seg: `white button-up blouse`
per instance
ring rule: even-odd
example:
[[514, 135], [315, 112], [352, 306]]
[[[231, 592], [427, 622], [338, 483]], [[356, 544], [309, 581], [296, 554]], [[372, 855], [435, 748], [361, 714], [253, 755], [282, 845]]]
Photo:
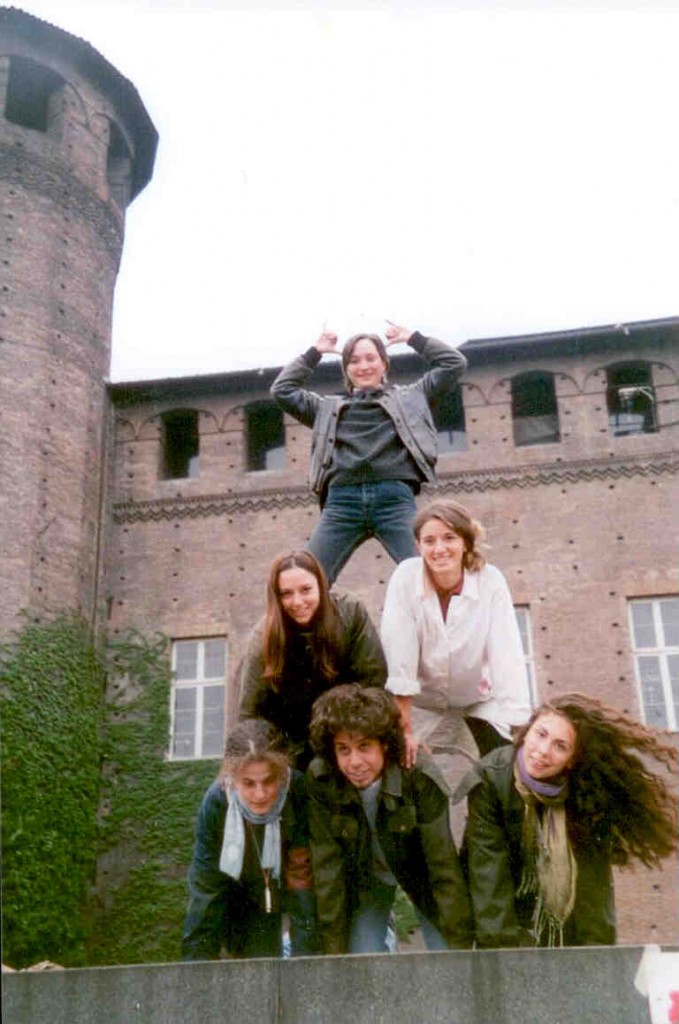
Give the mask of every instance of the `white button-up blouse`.
[[[421, 557], [402, 561], [395, 570], [388, 585], [381, 627], [381, 638], [388, 665], [387, 689], [398, 696], [411, 696], [413, 708], [430, 714], [413, 715], [413, 727], [421, 740], [431, 731], [436, 721], [451, 711], [487, 720], [504, 736], [509, 736], [509, 726], [526, 723], [530, 714], [529, 686], [519, 631], [508, 586], [501, 571], [490, 564], [477, 571], [465, 570], [462, 592], [450, 599], [445, 622], [436, 592], [428, 578]], [[430, 726], [418, 729], [418, 718], [421, 723], [428, 720]]]

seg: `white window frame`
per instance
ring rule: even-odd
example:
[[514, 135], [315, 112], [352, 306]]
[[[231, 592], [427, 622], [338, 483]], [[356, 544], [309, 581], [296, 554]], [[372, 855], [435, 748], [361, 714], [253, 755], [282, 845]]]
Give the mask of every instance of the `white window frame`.
[[[202, 760], [221, 758], [221, 749], [219, 754], [203, 754], [204, 697], [206, 686], [221, 685], [223, 698], [223, 722], [226, 722], [226, 685], [228, 661], [228, 645], [225, 637], [221, 636], [179, 638], [172, 640], [172, 657], [171, 661], [173, 677], [170, 693], [170, 730], [168, 760], [175, 761]], [[193, 753], [189, 755], [174, 754], [175, 734], [175, 695], [178, 689], [193, 689], [196, 693], [195, 724]], [[197, 673], [195, 678], [184, 680], [176, 680], [177, 650], [182, 643], [193, 643], [198, 645]], [[220, 677], [209, 677], [205, 675], [205, 644], [220, 640], [224, 645], [224, 674]]]
[[[519, 630], [528, 680], [530, 700], [533, 707], [537, 706], [538, 702], [535, 674], [534, 652], [532, 634], [532, 627], [530, 613], [530, 607], [526, 605], [515, 605], [514, 610]], [[525, 624], [525, 631], [521, 630], [521, 618]]]
[[[667, 723], [665, 727], [673, 732], [679, 731], [679, 716], [675, 710], [668, 660], [670, 655], [679, 656], [679, 645], [671, 645], [665, 642], [664, 628], [660, 609], [663, 603], [675, 602], [679, 605], [679, 596], [671, 595], [664, 597], [641, 597], [628, 599], [628, 609], [630, 636], [634, 658], [634, 669], [639, 705], [643, 722], [647, 724], [646, 708], [643, 697], [643, 689], [639, 664], [639, 657], [650, 656], [658, 659], [664, 705]], [[655, 633], [656, 645], [651, 647], [637, 647], [632, 610], [634, 605], [650, 604], [652, 608], [653, 622]]]

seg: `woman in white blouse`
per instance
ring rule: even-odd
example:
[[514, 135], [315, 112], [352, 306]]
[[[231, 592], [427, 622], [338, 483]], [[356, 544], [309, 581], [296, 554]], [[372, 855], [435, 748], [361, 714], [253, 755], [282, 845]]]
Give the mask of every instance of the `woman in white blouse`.
[[468, 741], [470, 730], [481, 755], [510, 739], [510, 726], [525, 724], [531, 711], [527, 676], [521, 641], [510, 593], [504, 576], [496, 567], [487, 564], [481, 550], [485, 531], [463, 506], [453, 501], [440, 498], [419, 511], [412, 525], [420, 555], [399, 564], [389, 581], [382, 621], [382, 642], [388, 665], [387, 690], [391, 691], [400, 707], [406, 740], [408, 763], [414, 763], [418, 745], [424, 743], [434, 755], [454, 752], [456, 748], [474, 749]]

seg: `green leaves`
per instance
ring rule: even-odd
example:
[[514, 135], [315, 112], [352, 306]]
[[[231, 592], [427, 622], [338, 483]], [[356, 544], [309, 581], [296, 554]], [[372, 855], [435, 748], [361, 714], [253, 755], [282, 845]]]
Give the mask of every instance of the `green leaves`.
[[3, 755], [2, 792], [3, 816], [3, 940], [5, 961], [18, 968], [44, 958], [66, 963], [83, 937], [80, 921], [82, 908], [94, 875], [96, 860], [96, 815], [99, 793], [100, 733], [102, 724], [104, 673], [85, 624], [76, 618], [61, 618], [47, 625], [27, 624], [16, 643], [2, 647], [0, 677], [0, 732]]
[[3, 954], [6, 962], [17, 969], [47, 958], [67, 966], [176, 960], [186, 901], [185, 878], [191, 856], [194, 823], [202, 795], [218, 770], [215, 760], [179, 763], [167, 762], [171, 676], [166, 637], [135, 632], [98, 651], [85, 624], [76, 617], [63, 617], [45, 625], [28, 622], [15, 643], [0, 647], [0, 734], [2, 745], [3, 865]]

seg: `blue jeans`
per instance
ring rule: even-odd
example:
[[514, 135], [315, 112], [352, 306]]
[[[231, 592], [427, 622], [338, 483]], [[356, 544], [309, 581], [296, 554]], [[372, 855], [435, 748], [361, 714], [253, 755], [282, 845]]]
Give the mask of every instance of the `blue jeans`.
[[434, 924], [420, 912], [418, 908], [415, 908], [416, 915], [419, 921], [421, 933], [428, 951], [446, 951], [449, 947], [444, 938]]
[[390, 915], [397, 888], [374, 877], [370, 891], [361, 894], [359, 904], [352, 916], [350, 923], [348, 953], [387, 953], [386, 938]]
[[[371, 890], [361, 894], [359, 905], [352, 917], [350, 924], [348, 953], [383, 953], [388, 951], [387, 934], [391, 911], [396, 893], [396, 887], [373, 877]], [[449, 948], [445, 940], [435, 925], [424, 916], [419, 909], [415, 908], [421, 931], [427, 950], [432, 951], [443, 951]]]
[[331, 486], [319, 521], [308, 543], [308, 550], [312, 552], [322, 565], [330, 583], [334, 582], [353, 552], [368, 539], [376, 537], [396, 563], [418, 555], [411, 526], [416, 512], [413, 490], [405, 481], [385, 480], [364, 484]]

